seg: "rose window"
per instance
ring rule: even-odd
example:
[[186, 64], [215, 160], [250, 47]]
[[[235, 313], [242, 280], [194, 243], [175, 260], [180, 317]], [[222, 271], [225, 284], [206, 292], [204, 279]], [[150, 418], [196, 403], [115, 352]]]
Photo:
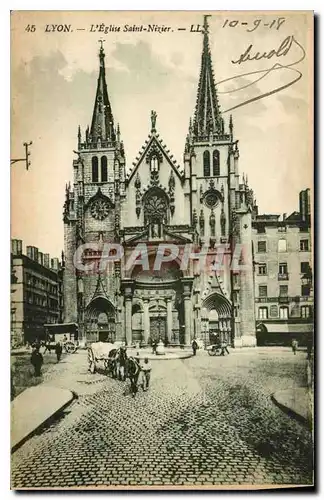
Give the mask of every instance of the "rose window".
[[212, 208], [216, 207], [218, 205], [220, 197], [219, 198], [219, 193], [216, 191], [210, 191], [206, 193], [204, 197], [204, 202], [207, 207], [211, 209]]
[[103, 220], [107, 217], [109, 212], [109, 208], [108, 204], [105, 200], [101, 199], [97, 199], [92, 203], [91, 208], [91, 213], [92, 217], [98, 220]]

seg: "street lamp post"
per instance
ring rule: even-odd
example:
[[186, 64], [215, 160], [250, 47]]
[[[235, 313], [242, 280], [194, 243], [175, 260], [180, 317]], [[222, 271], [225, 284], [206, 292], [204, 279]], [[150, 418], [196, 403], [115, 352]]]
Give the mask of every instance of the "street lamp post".
[[159, 342], [161, 339], [161, 327], [162, 317], [159, 309], [157, 318], [158, 320], [158, 324], [159, 338]]
[[12, 165], [18, 162], [20, 162], [22, 161], [26, 163], [26, 169], [27, 171], [31, 164], [31, 163], [29, 159], [30, 154], [29, 148], [32, 144], [32, 141], [28, 142], [24, 142], [23, 145], [25, 149], [25, 157], [21, 158], [15, 158], [10, 160], [10, 164]]

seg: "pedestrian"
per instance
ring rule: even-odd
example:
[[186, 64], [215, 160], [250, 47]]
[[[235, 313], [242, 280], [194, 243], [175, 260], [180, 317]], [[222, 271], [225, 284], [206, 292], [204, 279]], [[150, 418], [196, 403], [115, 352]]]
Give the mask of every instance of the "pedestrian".
[[229, 354], [228, 347], [227, 348], [227, 343], [226, 341], [222, 341], [221, 344], [221, 355], [224, 356], [226, 351], [227, 354]]
[[193, 339], [192, 344], [193, 355], [196, 356], [196, 352], [198, 348], [198, 345], [196, 339]]
[[35, 372], [35, 376], [37, 377], [41, 376], [41, 368], [43, 364], [43, 357], [41, 353], [39, 351], [39, 347], [37, 344], [34, 349], [31, 356], [31, 364], [33, 365]]
[[152, 345], [152, 353], [155, 354], [156, 354], [157, 348], [157, 344], [156, 340], [153, 340]]
[[57, 362], [59, 362], [61, 358], [62, 352], [62, 346], [60, 342], [57, 342], [56, 347], [55, 345], [55, 350], [57, 358]]
[[148, 358], [144, 358], [144, 361], [140, 366], [142, 374], [142, 384], [143, 390], [144, 392], [148, 390], [150, 381], [152, 367], [150, 362]]
[[296, 354], [296, 353], [298, 346], [298, 341], [295, 339], [293, 339], [292, 342], [292, 350], [294, 354], [295, 356]]
[[307, 340], [307, 359], [310, 360], [311, 358], [312, 351], [313, 347], [313, 342], [312, 338], [311, 338]]
[[66, 343], [67, 342], [67, 338], [66, 334], [64, 334], [63, 341], [63, 343]]

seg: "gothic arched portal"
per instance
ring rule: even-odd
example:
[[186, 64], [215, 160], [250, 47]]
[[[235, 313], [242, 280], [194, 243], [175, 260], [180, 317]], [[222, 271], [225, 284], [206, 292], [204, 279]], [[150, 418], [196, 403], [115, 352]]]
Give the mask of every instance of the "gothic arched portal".
[[88, 305], [85, 311], [85, 324], [87, 340], [94, 341], [115, 341], [115, 329], [116, 318], [115, 309], [112, 303], [106, 297], [95, 297]]
[[232, 313], [232, 309], [230, 301], [223, 295], [215, 292], [205, 298], [202, 304], [201, 316], [202, 322], [202, 332], [206, 343], [211, 344], [216, 343], [217, 339], [226, 341], [230, 343], [232, 339], [232, 331], [231, 327]]

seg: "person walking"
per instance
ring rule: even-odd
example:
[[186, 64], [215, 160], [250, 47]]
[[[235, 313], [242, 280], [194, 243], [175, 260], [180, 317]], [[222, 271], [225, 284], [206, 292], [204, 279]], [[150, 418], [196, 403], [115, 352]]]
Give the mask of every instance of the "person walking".
[[33, 365], [35, 372], [35, 376], [37, 377], [41, 376], [41, 368], [43, 364], [43, 357], [41, 353], [39, 351], [39, 346], [35, 346], [31, 356], [31, 364]]
[[196, 352], [198, 348], [198, 345], [196, 339], [193, 339], [192, 344], [193, 355], [196, 356]]
[[229, 354], [227, 343], [226, 341], [222, 341], [221, 344], [221, 355], [224, 356], [226, 351], [227, 354]]
[[142, 374], [142, 383], [143, 391], [145, 392], [148, 390], [150, 382], [151, 372], [152, 368], [151, 363], [150, 363], [148, 358], [144, 358], [144, 361], [140, 366]]
[[57, 342], [55, 349], [56, 354], [57, 358], [57, 362], [59, 362], [61, 358], [62, 352], [62, 346], [60, 342]]
[[298, 346], [298, 341], [295, 339], [293, 339], [292, 342], [292, 350], [294, 354], [295, 356], [296, 354], [296, 353]]

